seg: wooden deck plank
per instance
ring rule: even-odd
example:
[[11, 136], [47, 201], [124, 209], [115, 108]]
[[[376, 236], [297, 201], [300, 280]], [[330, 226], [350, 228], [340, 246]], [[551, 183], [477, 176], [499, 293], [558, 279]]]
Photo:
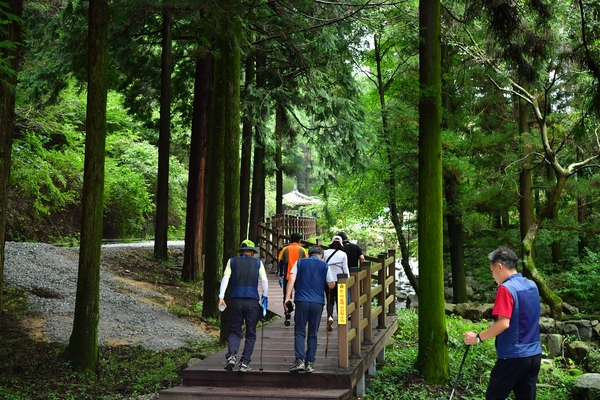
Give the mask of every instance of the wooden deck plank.
[[[353, 389], [396, 330], [398, 319], [394, 316], [390, 317], [385, 329], [373, 329], [373, 343], [361, 345], [361, 357], [350, 359], [350, 369], [341, 371], [338, 367], [338, 346], [337, 319], [329, 336], [329, 342], [326, 359], [325, 350], [327, 341], [326, 322], [326, 313], [324, 309], [318, 334], [318, 345], [315, 364], [315, 372], [311, 374], [301, 373], [290, 373], [289, 368], [295, 360], [293, 347], [294, 335], [294, 324], [292, 319], [290, 326], [285, 326], [283, 318], [279, 318], [264, 325], [264, 337], [262, 323], [258, 325], [256, 342], [250, 365], [253, 369], [245, 373], [238, 372], [236, 367], [232, 372], [224, 370], [226, 348], [183, 370], [183, 385], [160, 392], [160, 400], [206, 400], [231, 398], [260, 399], [350, 399]], [[278, 316], [283, 317], [283, 293], [278, 283], [278, 275], [271, 270], [270, 265], [266, 265], [269, 282], [269, 310]], [[243, 352], [243, 340], [237, 357]]]

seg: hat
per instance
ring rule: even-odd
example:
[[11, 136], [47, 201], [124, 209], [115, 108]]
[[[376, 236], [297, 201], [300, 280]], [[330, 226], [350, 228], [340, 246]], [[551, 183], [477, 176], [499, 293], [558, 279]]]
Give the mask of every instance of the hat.
[[246, 251], [250, 251], [257, 252], [254, 242], [248, 239], [242, 241], [241, 246], [238, 251], [241, 252]]
[[345, 232], [341, 231], [336, 234], [341, 237], [344, 241], [348, 240], [348, 238]]
[[341, 236], [337, 235], [333, 237], [331, 242], [329, 246], [331, 247], [332, 246], [334, 242], [338, 242], [343, 245], [343, 241]]

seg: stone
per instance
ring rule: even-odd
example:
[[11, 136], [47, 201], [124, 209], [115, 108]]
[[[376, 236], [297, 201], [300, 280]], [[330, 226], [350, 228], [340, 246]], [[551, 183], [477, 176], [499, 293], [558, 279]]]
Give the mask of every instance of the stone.
[[408, 309], [413, 308], [418, 310], [419, 303], [418, 298], [419, 297], [415, 294], [410, 294], [407, 299], [406, 302], [406, 308]]
[[466, 318], [465, 315], [466, 315], [466, 311], [469, 306], [469, 304], [467, 303], [458, 303], [460, 304], [456, 304], [454, 308], [454, 313], [457, 315], [461, 316], [462, 318]]
[[596, 373], [588, 373], [580, 376], [575, 383], [572, 392], [573, 398], [580, 400], [594, 400], [600, 397], [600, 374]]
[[445, 315], [453, 315], [455, 312], [456, 305], [449, 303], [445, 303]]
[[546, 351], [547, 357], [552, 358], [558, 357], [562, 355], [562, 350], [563, 336], [559, 334], [541, 334], [541, 343], [543, 347], [544, 347]]
[[592, 325], [591, 321], [587, 320], [572, 320], [570, 321], [564, 321], [563, 335], [571, 335], [582, 341], [592, 341]]
[[580, 364], [588, 354], [590, 351], [590, 346], [582, 341], [575, 341], [567, 345], [567, 350], [569, 358], [573, 360], [576, 364]]
[[190, 358], [187, 363], [187, 366], [190, 367], [193, 365], [197, 364], [202, 361], [200, 358]]
[[600, 373], [600, 353], [592, 353], [588, 355], [588, 363], [587, 368], [588, 372], [593, 373]]
[[577, 307], [569, 305], [568, 303], [563, 302], [562, 305], [562, 312], [568, 315], [575, 315], [579, 313], [579, 309]]
[[552, 318], [546, 317], [541, 317], [539, 322], [540, 326], [540, 333], [543, 333], [552, 334], [556, 332], [556, 324], [555, 326], [556, 321]]

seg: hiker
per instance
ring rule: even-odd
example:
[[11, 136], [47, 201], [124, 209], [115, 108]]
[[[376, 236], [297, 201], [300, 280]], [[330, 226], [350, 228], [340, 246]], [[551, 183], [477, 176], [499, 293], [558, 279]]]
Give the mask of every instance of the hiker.
[[[249, 365], [256, 340], [256, 327], [261, 314], [261, 308], [258, 290], [258, 280], [260, 279], [263, 299], [268, 296], [268, 281], [262, 260], [253, 257], [257, 251], [253, 242], [249, 240], [244, 240], [239, 248], [240, 256], [228, 260], [220, 286], [219, 301], [219, 309], [224, 310], [224, 306], [229, 308], [230, 332], [228, 338], [228, 351], [226, 355], [225, 370], [232, 371], [236, 363], [236, 355], [240, 345], [242, 333], [242, 323], [245, 322], [246, 330], [244, 349], [237, 368], [241, 372], [246, 372], [252, 369]], [[231, 290], [226, 304], [224, 299], [226, 289], [231, 280]]]
[[327, 301], [327, 330], [331, 332], [333, 323], [333, 313], [334, 307], [338, 300], [337, 279], [338, 274], [345, 274], [349, 277], [348, 258], [344, 250], [343, 239], [337, 235], [332, 238], [332, 241], [329, 246], [329, 249], [325, 250], [323, 259], [331, 269], [335, 280], [335, 284], [333, 288], [324, 286], [325, 294]]
[[[294, 341], [295, 363], [290, 367], [289, 372], [299, 372], [304, 371], [308, 373], [314, 372], [314, 366], [317, 344], [317, 336], [324, 305], [323, 288], [326, 284], [332, 289], [335, 285], [335, 279], [329, 267], [323, 260], [324, 250], [319, 246], [313, 246], [308, 250], [309, 257], [298, 260], [291, 270], [285, 298], [286, 303], [291, 302], [291, 291], [295, 289], [294, 298], [292, 305], [295, 309], [294, 324]], [[308, 324], [308, 339], [306, 329]]]
[[366, 261], [361, 249], [358, 245], [357, 245], [349, 241], [347, 236], [345, 232], [341, 231], [337, 235], [341, 237], [343, 241], [343, 251], [347, 254], [348, 260], [348, 268], [359, 268], [360, 266], [359, 260], [361, 262]]
[[[279, 283], [283, 290], [283, 296], [285, 300], [286, 290], [290, 275], [290, 271], [297, 260], [308, 257], [307, 250], [299, 244], [303, 236], [299, 233], [292, 233], [290, 237], [290, 243], [281, 250], [278, 256], [279, 262], [279, 277], [280, 275]], [[283, 306], [285, 317], [284, 326], [290, 326], [291, 313], [286, 311], [285, 302]]]
[[540, 339], [539, 321], [540, 317], [540, 302], [538, 288], [534, 282], [522, 276], [517, 270], [518, 257], [510, 248], [500, 247], [488, 255], [491, 273], [498, 286], [492, 315], [497, 319], [491, 327], [479, 333], [469, 331], [464, 334], [464, 342], [468, 345], [474, 345], [495, 337], [497, 358], [496, 362], [491, 372], [490, 379], [486, 393], [486, 400], [504, 400], [513, 391], [517, 400], [532, 400], [536, 398], [536, 384], [541, 363], [542, 353]]

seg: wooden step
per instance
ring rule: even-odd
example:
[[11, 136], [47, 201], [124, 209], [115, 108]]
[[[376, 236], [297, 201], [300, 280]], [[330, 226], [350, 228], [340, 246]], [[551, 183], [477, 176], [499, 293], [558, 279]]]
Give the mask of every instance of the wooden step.
[[352, 395], [352, 391], [348, 389], [326, 389], [292, 388], [252, 387], [234, 387], [192, 386], [181, 386], [164, 390], [159, 393], [159, 400], [214, 400], [233, 399], [262, 400], [266, 399], [273, 400], [300, 400], [304, 399], [343, 400], [351, 399]]

